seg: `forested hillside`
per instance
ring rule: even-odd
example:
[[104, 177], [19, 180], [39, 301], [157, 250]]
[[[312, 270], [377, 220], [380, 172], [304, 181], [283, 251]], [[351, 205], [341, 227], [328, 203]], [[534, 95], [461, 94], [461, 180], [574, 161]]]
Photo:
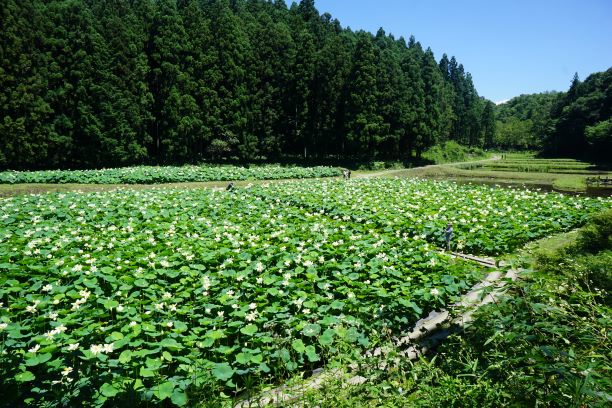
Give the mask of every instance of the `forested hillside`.
[[576, 74], [568, 91], [559, 98], [552, 108], [550, 130], [544, 142], [544, 154], [555, 156], [563, 155], [572, 156], [584, 155], [612, 162], [612, 67], [606, 71], [595, 73], [586, 78], [584, 82], [580, 81]]
[[98, 167], [148, 163], [182, 163], [233, 157], [242, 159], [296, 157], [404, 158], [419, 154], [429, 146], [449, 139], [473, 146], [489, 146], [494, 142], [494, 105], [478, 96], [470, 75], [456, 59], [443, 55], [439, 62], [414, 39], [395, 38], [381, 29], [374, 35], [345, 28], [328, 14], [320, 14], [311, 0], [289, 6], [282, 0], [3, 0], [0, 9], [0, 168]]
[[521, 149], [537, 150], [542, 147], [544, 137], [549, 130], [550, 120], [550, 113], [553, 105], [557, 100], [561, 93], [557, 92], [545, 92], [547, 93], [522, 95], [514, 98], [507, 102], [497, 106], [495, 114], [497, 122], [496, 125], [496, 134], [494, 140], [495, 146], [504, 149]]
[[496, 107], [495, 112], [497, 121], [494, 145], [500, 148], [539, 150], [545, 155], [558, 157], [563, 156], [610, 161], [612, 156], [612, 67], [606, 71], [592, 74], [582, 83], [575, 74], [568, 92], [551, 92], [539, 94], [522, 95]]

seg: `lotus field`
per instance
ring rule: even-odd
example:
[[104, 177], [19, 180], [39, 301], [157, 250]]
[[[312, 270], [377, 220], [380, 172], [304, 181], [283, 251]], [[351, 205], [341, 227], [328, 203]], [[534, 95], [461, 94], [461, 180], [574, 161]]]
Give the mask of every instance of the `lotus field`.
[[279, 197], [305, 209], [322, 210], [331, 217], [343, 217], [381, 231], [403, 231], [439, 246], [444, 245], [443, 230], [447, 222], [453, 224], [456, 249], [463, 252], [494, 255], [508, 252], [531, 240], [572, 228], [585, 222], [588, 215], [612, 204], [611, 198], [589, 198], [552, 193], [546, 194], [533, 190], [500, 188], [477, 185], [463, 185], [446, 181], [425, 181], [417, 179], [379, 179], [355, 180], [350, 183], [343, 183], [337, 180], [321, 182], [305, 181], [288, 185], [269, 185], [258, 188], [263, 196]]
[[367, 350], [380, 339], [400, 333], [431, 310], [454, 301], [487, 272], [476, 266], [451, 258], [438, 250], [441, 230], [447, 221], [455, 222], [455, 232], [464, 250], [489, 252], [504, 251], [535, 237], [577, 226], [588, 214], [610, 206], [610, 200], [593, 199], [414, 180], [301, 181], [248, 187], [233, 192], [199, 189], [114, 190], [110, 192], [31, 195], [0, 199], [0, 392], [6, 405], [84, 406], [151, 405], [170, 403], [178, 406], [196, 405], [221, 392], [229, 394], [262, 382], [276, 382], [302, 370], [318, 367], [343, 350]]
[[60, 184], [71, 183], [94, 184], [151, 184], [162, 183], [219, 181], [238, 180], [255, 180], [297, 178], [333, 177], [341, 174], [338, 168], [321, 166], [317, 167], [283, 167], [274, 165], [254, 166], [248, 168], [236, 166], [193, 165], [176, 167], [168, 166], [161, 167], [153, 166], [145, 166], [92, 170], [60, 170], [38, 171], [8, 171], [0, 172], [0, 184], [33, 183], [53, 183]]

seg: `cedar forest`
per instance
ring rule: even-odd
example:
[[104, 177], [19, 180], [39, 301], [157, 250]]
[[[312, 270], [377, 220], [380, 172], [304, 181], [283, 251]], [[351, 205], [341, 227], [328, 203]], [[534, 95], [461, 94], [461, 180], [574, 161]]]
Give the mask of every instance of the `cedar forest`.
[[[483, 148], [540, 149], [557, 154], [575, 153], [576, 142], [580, 153], [609, 149], [611, 137], [611, 71], [591, 75], [584, 83], [575, 78], [568, 92], [518, 97], [535, 99], [538, 108], [516, 111], [517, 101], [501, 108], [477, 94], [471, 76], [456, 59], [445, 54], [437, 61], [432, 50], [424, 47], [414, 38], [396, 38], [381, 29], [375, 34], [348, 29], [330, 15], [318, 13], [313, 0], [288, 5], [282, 0], [26, 0], [5, 0], [0, 5], [0, 168], [19, 169], [54, 168], [86, 168], [143, 164], [195, 163], [232, 157], [246, 162], [256, 160], [348, 158], [393, 160], [419, 157], [427, 148], [451, 140], [464, 145]], [[547, 100], [543, 107], [538, 98]]]

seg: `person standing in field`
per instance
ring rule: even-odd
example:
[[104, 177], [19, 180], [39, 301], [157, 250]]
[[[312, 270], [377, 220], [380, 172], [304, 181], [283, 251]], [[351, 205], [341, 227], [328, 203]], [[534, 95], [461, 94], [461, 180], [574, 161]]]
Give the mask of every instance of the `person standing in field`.
[[453, 231], [452, 224], [450, 223], [448, 223], [444, 231], [445, 239], [447, 248], [450, 253], [451, 250], [451, 240], [453, 237]]

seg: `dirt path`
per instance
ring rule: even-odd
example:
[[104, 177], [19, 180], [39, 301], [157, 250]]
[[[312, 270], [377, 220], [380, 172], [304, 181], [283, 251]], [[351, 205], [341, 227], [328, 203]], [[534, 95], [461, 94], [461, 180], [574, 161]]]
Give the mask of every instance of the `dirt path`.
[[411, 168], [412, 169], [398, 169], [386, 170], [374, 173], [362, 174], [357, 174], [352, 178], [368, 178], [381, 177], [392, 176], [399, 173], [408, 174], [412, 171], [417, 172], [428, 171], [426, 170], [448, 167], [459, 165], [468, 164], [474, 164], [487, 162], [499, 160], [501, 158], [498, 156], [494, 156], [490, 158], [472, 161], [456, 162], [441, 164], [435, 164]]

